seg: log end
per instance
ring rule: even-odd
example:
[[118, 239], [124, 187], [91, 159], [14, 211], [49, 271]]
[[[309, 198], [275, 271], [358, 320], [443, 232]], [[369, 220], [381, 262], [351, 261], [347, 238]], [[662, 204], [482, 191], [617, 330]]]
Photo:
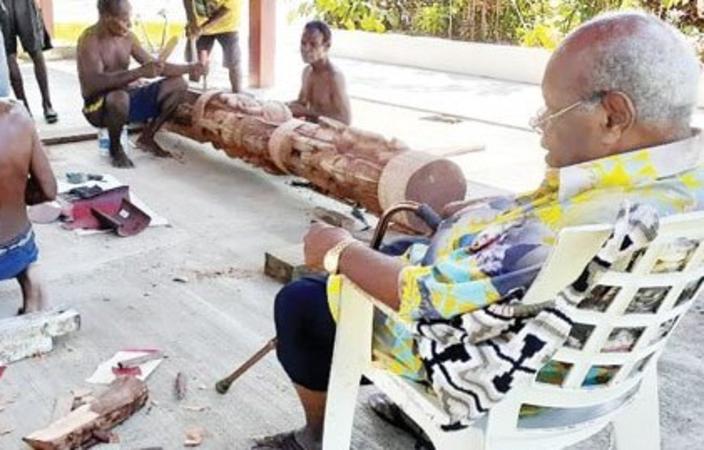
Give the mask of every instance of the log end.
[[[413, 201], [427, 204], [439, 214], [446, 205], [451, 202], [465, 199], [467, 192], [467, 183], [461, 168], [455, 163], [446, 159], [438, 158], [421, 152], [411, 151], [406, 151], [392, 158], [384, 169], [379, 182], [378, 192], [381, 208], [385, 210], [398, 203], [405, 201]], [[430, 228], [412, 214], [403, 214], [400, 219], [401, 224], [419, 232], [429, 232]]]

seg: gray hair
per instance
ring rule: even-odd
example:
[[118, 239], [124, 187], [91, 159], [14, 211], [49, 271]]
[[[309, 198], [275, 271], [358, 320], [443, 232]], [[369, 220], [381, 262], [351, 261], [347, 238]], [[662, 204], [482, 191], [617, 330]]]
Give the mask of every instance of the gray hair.
[[608, 91], [620, 91], [627, 95], [634, 104], [638, 121], [655, 125], [673, 124], [683, 126], [689, 125], [698, 97], [698, 89], [701, 70], [695, 50], [680, 31], [652, 15], [634, 11], [603, 14], [588, 22], [584, 26], [597, 26], [615, 37], [600, 40], [592, 50], [594, 64], [586, 86], [593, 93]]

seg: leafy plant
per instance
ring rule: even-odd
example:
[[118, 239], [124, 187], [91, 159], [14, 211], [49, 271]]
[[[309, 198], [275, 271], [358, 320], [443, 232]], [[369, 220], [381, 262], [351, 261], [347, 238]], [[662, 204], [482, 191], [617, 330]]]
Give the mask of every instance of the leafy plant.
[[689, 36], [704, 57], [704, 0], [439, 0], [306, 0], [300, 7], [298, 13], [305, 17], [315, 16], [338, 28], [380, 32], [390, 31], [403, 33], [436, 36], [462, 40], [555, 48], [566, 34], [581, 24], [604, 11], [624, 9], [641, 8], [648, 10], [676, 26]]

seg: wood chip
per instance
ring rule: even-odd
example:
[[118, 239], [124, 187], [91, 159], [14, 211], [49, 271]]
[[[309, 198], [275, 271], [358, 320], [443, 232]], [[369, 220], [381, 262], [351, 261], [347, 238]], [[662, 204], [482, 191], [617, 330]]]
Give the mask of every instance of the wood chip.
[[200, 412], [204, 411], [208, 409], [208, 406], [186, 405], [182, 405], [182, 409], [189, 411], [196, 412]]
[[0, 426], [0, 436], [3, 436], [11, 433], [15, 430], [14, 429], [13, 427], [4, 427]]
[[178, 401], [185, 399], [187, 392], [187, 378], [182, 372], [178, 372], [174, 382], [174, 395]]
[[202, 444], [206, 430], [202, 427], [193, 427], [186, 430], [186, 438], [184, 442], [184, 446], [189, 447], [196, 447]]

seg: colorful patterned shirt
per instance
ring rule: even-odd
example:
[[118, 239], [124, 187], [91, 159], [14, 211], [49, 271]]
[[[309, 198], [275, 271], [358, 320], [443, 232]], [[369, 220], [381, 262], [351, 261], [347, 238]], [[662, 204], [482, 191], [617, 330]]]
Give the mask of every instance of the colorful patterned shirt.
[[[402, 270], [400, 277], [400, 318], [409, 322], [428, 312], [421, 303], [432, 305], [433, 313], [448, 318], [487, 306], [517, 289], [527, 289], [535, 278], [550, 252], [561, 229], [572, 226], [613, 222], [623, 200], [650, 204], [662, 215], [687, 212], [702, 209], [704, 205], [704, 167], [700, 162], [703, 141], [699, 130], [695, 130], [693, 137], [673, 143], [625, 153], [560, 169], [548, 168], [543, 184], [534, 192], [523, 195], [492, 198], [472, 205], [442, 223], [429, 246], [412, 248], [408, 254], [410, 264]], [[424, 380], [422, 364], [415, 351], [413, 338], [406, 326], [377, 313], [374, 337], [374, 356], [395, 373], [414, 379]], [[329, 277], [328, 296], [332, 314], [336, 318], [340, 287], [339, 277]]]

